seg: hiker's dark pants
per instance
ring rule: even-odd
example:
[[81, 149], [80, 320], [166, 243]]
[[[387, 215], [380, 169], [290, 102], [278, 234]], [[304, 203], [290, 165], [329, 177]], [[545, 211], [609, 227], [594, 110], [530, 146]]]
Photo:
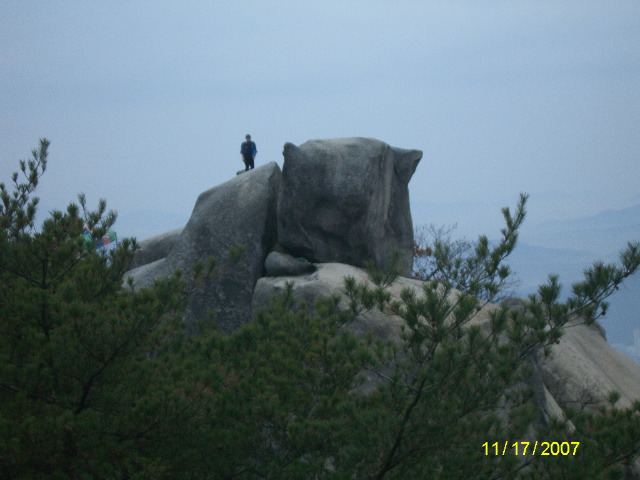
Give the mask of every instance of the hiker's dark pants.
[[254, 160], [253, 156], [244, 156], [245, 166], [245, 171], [247, 171], [254, 168]]

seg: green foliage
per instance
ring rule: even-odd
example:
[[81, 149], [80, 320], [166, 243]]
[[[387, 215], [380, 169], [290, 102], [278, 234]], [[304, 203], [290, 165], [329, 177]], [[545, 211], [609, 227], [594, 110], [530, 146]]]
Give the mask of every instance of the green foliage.
[[580, 442], [575, 456], [547, 456], [544, 461], [528, 461], [524, 479], [555, 478], [576, 480], [584, 478], [607, 479], [636, 478], [632, 468], [640, 455], [640, 400], [630, 408], [620, 409], [614, 406], [619, 396], [614, 391], [609, 398], [611, 405], [601, 407], [597, 413], [583, 411], [577, 412], [568, 412], [571, 428], [568, 423], [555, 422], [545, 428], [540, 428], [538, 434], [545, 438], [559, 441]]
[[8, 192], [4, 183], [0, 183], [0, 198], [3, 202], [0, 206], [0, 228], [3, 234], [8, 234], [15, 237], [26, 230], [33, 227], [38, 199], [37, 197], [29, 198], [30, 194], [34, 191], [38, 183], [39, 179], [46, 169], [47, 161], [47, 150], [49, 143], [47, 139], [40, 139], [40, 148], [32, 150], [32, 160], [20, 160], [20, 169], [27, 182], [19, 182], [19, 172], [14, 172], [12, 179], [14, 186], [13, 192]]
[[[507, 226], [501, 230], [501, 240], [497, 245], [491, 246], [486, 235], [480, 236], [474, 246], [464, 240], [452, 241], [449, 235], [452, 229], [446, 230], [432, 228], [430, 232], [422, 231], [414, 245], [415, 268], [413, 273], [417, 278], [427, 281], [435, 280], [489, 302], [496, 300], [509, 284], [510, 268], [502, 263], [514, 250], [518, 237], [518, 231], [526, 216], [525, 206], [528, 198], [526, 194], [521, 193], [514, 217], [508, 207], [501, 210]], [[423, 245], [430, 241], [429, 237], [434, 237], [431, 245]]]
[[125, 240], [107, 255], [85, 250], [80, 236], [83, 221], [89, 222], [97, 237], [115, 221], [115, 213], [102, 218], [106, 205], [102, 200], [96, 212], [87, 211], [84, 196], [79, 197], [85, 217], [80, 217], [80, 208], [72, 203], [65, 212], [54, 211], [38, 231], [34, 227], [36, 199], [29, 198], [45, 168], [48, 142], [44, 139], [33, 160], [20, 164], [27, 181], [20, 184], [14, 174], [14, 190], [11, 194], [1, 185], [0, 238], [0, 474], [3, 478], [114, 478], [124, 475], [143, 477], [156, 465], [162, 442], [178, 435], [176, 421], [189, 410], [188, 399], [178, 390], [180, 381], [170, 387], [165, 380], [172, 374], [171, 349], [181, 330], [181, 313], [184, 307], [184, 281], [175, 275], [158, 283], [152, 288], [136, 292], [122, 287], [122, 278], [133, 255], [134, 241]]
[[312, 473], [323, 470], [325, 460], [335, 452], [345, 434], [340, 427], [354, 410], [356, 398], [348, 393], [357, 383], [360, 362], [356, 338], [339, 328], [350, 319], [348, 314], [337, 312], [335, 299], [320, 300], [315, 306], [318, 315], [308, 315], [305, 305], [294, 308], [290, 286], [284, 295], [274, 300], [268, 309], [259, 313], [254, 320], [229, 337], [200, 337], [202, 364], [208, 365], [212, 384], [219, 389], [212, 401], [209, 419], [203, 419], [217, 435], [224, 434], [225, 441], [216, 440], [216, 455], [211, 460], [212, 471], [219, 472], [221, 478], [262, 478], [311, 478]]
[[[511, 277], [503, 262], [514, 249], [525, 214], [526, 195], [521, 195], [515, 215], [504, 209], [505, 226], [500, 242], [492, 246], [483, 235], [475, 245], [450, 239], [442, 229], [432, 245], [416, 245], [424, 281], [421, 292], [405, 289], [397, 300], [388, 292], [398, 275], [393, 269], [378, 270], [370, 265], [368, 283], [345, 278], [343, 298], [323, 298], [310, 305], [295, 301], [291, 284], [249, 323], [227, 336], [201, 318], [196, 336], [186, 336], [182, 319], [188, 293], [202, 280], [225, 273], [215, 259], [197, 263], [188, 282], [178, 273], [137, 292], [124, 280], [136, 243], [127, 239], [105, 256], [84, 248], [79, 236], [85, 221], [98, 237], [117, 219], [101, 200], [96, 211], [88, 211], [84, 195], [64, 212], [53, 212], [38, 231], [34, 225], [37, 198], [30, 198], [46, 166], [48, 141], [43, 140], [30, 161], [20, 163], [24, 181], [13, 175], [13, 191], [0, 187], [0, 478], [117, 479], [299, 479], [618, 478], [640, 455], [640, 403], [628, 410], [616, 407], [620, 397], [614, 391], [600, 413], [568, 412], [570, 421], [541, 422], [532, 374], [538, 361], [561, 337], [568, 322], [592, 322], [606, 312], [606, 299], [640, 264], [640, 247], [630, 243], [616, 265], [595, 264], [574, 287], [567, 302], [560, 302], [561, 285], [554, 275], [536, 293], [515, 307], [488, 305], [501, 296]], [[575, 458], [487, 455], [482, 446], [485, 442], [541, 440], [580, 441], [579, 454]], [[403, 325], [399, 337], [387, 342], [373, 335], [357, 336], [351, 326], [361, 315], [377, 311], [398, 316]], [[245, 247], [235, 246], [227, 253], [228, 264], [240, 262]]]

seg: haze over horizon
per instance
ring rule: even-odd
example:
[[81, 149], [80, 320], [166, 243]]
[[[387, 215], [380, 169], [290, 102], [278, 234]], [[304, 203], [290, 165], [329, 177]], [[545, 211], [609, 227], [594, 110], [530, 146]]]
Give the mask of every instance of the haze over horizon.
[[[184, 225], [199, 193], [232, 178], [241, 167], [239, 146], [248, 132], [258, 145], [257, 167], [273, 160], [281, 165], [284, 142], [299, 144], [309, 139], [358, 136], [377, 138], [397, 147], [422, 149], [425, 155], [409, 185], [414, 223], [457, 224], [459, 234], [471, 239], [481, 233], [496, 237], [502, 225], [501, 207], [515, 206], [520, 191], [531, 194], [521, 242], [533, 242], [538, 227], [553, 221], [565, 222], [640, 205], [640, 3], [634, 0], [541, 2], [501, 1], [480, 4], [469, 1], [328, 1], [314, 4], [295, 2], [110, 2], [64, 3], [0, 1], [0, 181], [6, 181], [43, 136], [51, 141], [49, 166], [37, 191], [43, 210], [63, 209], [83, 191], [92, 206], [102, 197], [119, 213], [118, 234], [142, 238]], [[578, 240], [585, 251], [601, 252], [604, 225]], [[640, 225], [632, 238], [612, 238], [605, 256], [640, 238]], [[549, 248], [560, 248], [560, 239], [550, 237]]]
[[440, 207], [448, 202], [472, 208], [481, 232], [500, 227], [500, 207], [514, 205], [521, 190], [530, 194], [529, 223], [574, 218], [639, 204], [640, 152], [640, 3], [625, 0], [611, 4], [594, 1], [542, 2], [494, 2], [480, 6], [470, 1], [328, 2], [313, 5], [296, 2], [195, 2], [77, 3], [71, 4], [0, 2], [0, 106], [0, 178], [6, 179], [42, 136], [51, 140], [49, 168], [38, 191], [44, 205], [62, 209], [82, 191], [93, 204], [104, 197], [123, 219], [131, 212], [148, 210], [188, 216], [199, 193], [232, 177], [241, 166], [239, 148], [245, 133], [251, 133], [258, 146], [257, 166], [273, 160], [282, 165], [282, 145], [288, 141], [298, 144], [313, 138], [360, 136], [377, 138], [397, 147], [422, 149], [425, 155], [410, 184], [412, 204]]

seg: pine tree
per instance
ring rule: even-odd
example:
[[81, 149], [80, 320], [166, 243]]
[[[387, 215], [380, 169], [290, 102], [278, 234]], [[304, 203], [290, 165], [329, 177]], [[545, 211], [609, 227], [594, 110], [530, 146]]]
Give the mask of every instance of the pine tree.
[[156, 283], [153, 288], [136, 291], [123, 285], [123, 274], [128, 268], [136, 243], [126, 239], [105, 255], [85, 247], [81, 234], [83, 221], [88, 223], [96, 241], [117, 219], [113, 211], [105, 215], [106, 202], [101, 201], [97, 211], [87, 211], [84, 197], [80, 195], [80, 206], [71, 203], [65, 212], [53, 211], [38, 230], [34, 224], [38, 199], [31, 197], [46, 166], [48, 141], [41, 140], [39, 149], [34, 151], [30, 160], [21, 162], [22, 177], [17, 173], [13, 175], [13, 192], [0, 184], [0, 398], [0, 477], [5, 478], [132, 478], [138, 472], [145, 478], [154, 478], [155, 469], [163, 470], [161, 454], [178, 435], [176, 422], [190, 411], [189, 399], [180, 394], [181, 383], [172, 363], [172, 349], [180, 335], [185, 282], [177, 275]]

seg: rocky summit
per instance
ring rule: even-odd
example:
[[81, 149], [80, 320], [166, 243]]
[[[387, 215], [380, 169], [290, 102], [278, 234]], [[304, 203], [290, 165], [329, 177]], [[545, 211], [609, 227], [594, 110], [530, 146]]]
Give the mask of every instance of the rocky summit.
[[382, 268], [395, 258], [402, 274], [409, 275], [412, 267], [413, 230], [410, 208], [408, 184], [422, 156], [422, 151], [396, 148], [378, 140], [363, 138], [348, 138], [310, 141], [298, 146], [288, 143], [284, 146], [284, 165], [282, 170], [273, 162], [242, 174], [201, 194], [186, 227], [142, 241], [129, 274], [137, 288], [150, 285], [155, 278], [167, 276], [178, 268], [188, 274], [195, 262], [213, 256], [223, 260], [231, 247], [244, 247], [244, 257], [226, 274], [199, 287], [191, 298], [186, 320], [200, 318], [213, 308], [220, 327], [229, 333], [251, 319], [251, 300], [257, 280], [266, 275], [302, 274], [315, 270], [313, 263], [337, 262], [363, 267], [369, 259]]
[[[343, 277], [350, 275], [362, 282], [368, 281], [362, 266], [370, 259], [377, 266], [386, 266], [395, 252], [403, 276], [391, 288], [391, 293], [398, 298], [402, 288], [409, 287], [420, 293], [420, 282], [408, 278], [412, 264], [413, 232], [409, 199], [408, 184], [422, 156], [421, 151], [396, 148], [377, 140], [361, 138], [310, 140], [298, 146], [288, 143], [284, 146], [283, 170], [274, 162], [242, 174], [201, 194], [186, 227], [144, 241], [134, 260], [135, 268], [128, 273], [137, 288], [151, 284], [155, 278], [169, 275], [178, 268], [188, 273], [195, 262], [213, 255], [223, 260], [231, 247], [244, 247], [243, 258], [228, 271], [198, 287], [192, 294], [187, 314], [187, 321], [202, 317], [211, 309], [215, 310], [217, 323], [225, 332], [231, 332], [250, 320], [254, 311], [266, 305], [271, 297], [283, 291], [287, 282], [294, 282], [294, 296], [311, 304], [316, 297], [342, 293]], [[564, 409], [579, 406], [595, 407], [606, 404], [609, 392], [616, 389], [621, 395], [619, 406], [628, 406], [640, 397], [640, 367], [609, 345], [598, 326], [570, 325], [551, 355], [537, 362], [532, 378], [543, 418], [562, 416]], [[402, 319], [377, 312], [371, 312], [360, 317], [350, 326], [355, 333], [364, 335], [370, 332], [384, 339], [397, 339]], [[489, 305], [477, 314], [473, 322], [486, 323]]]

